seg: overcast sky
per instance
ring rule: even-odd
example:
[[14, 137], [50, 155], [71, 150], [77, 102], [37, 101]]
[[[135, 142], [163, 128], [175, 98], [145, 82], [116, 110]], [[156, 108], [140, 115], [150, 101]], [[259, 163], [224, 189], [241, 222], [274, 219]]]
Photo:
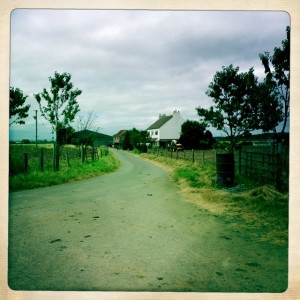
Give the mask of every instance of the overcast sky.
[[[247, 71], [253, 66], [257, 76], [262, 79], [264, 75], [263, 67], [259, 59], [259, 54], [268, 51], [273, 53], [274, 47], [281, 47], [281, 41], [286, 38], [286, 26], [290, 25], [289, 15], [284, 12], [235, 11], [181, 11], [113, 10], [57, 10], [17, 9], [11, 13], [11, 62], [10, 85], [21, 89], [28, 96], [28, 101], [31, 105], [30, 116], [25, 120], [27, 125], [11, 126], [10, 131], [11, 141], [26, 138], [35, 140], [35, 129], [34, 110], [39, 109], [32, 94], [40, 92], [45, 88], [49, 90], [50, 84], [48, 77], [52, 77], [55, 71], [71, 73], [73, 85], [83, 91], [78, 100], [82, 115], [93, 111], [97, 116], [97, 123], [102, 133], [112, 135], [123, 129], [145, 129], [157, 119], [159, 114], [171, 114], [175, 109], [179, 110], [184, 119], [199, 120], [195, 108], [199, 106], [207, 108], [214, 103], [205, 93], [216, 72], [231, 64], [240, 67], [240, 71]], [[48, 122], [38, 114], [38, 139], [52, 139], [51, 130]]]

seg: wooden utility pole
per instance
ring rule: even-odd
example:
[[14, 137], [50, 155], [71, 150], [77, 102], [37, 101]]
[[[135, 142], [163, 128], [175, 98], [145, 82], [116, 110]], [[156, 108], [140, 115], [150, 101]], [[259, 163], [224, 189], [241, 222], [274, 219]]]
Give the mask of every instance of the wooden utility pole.
[[35, 110], [35, 114], [34, 118], [36, 122], [36, 149], [37, 147], [37, 110]]

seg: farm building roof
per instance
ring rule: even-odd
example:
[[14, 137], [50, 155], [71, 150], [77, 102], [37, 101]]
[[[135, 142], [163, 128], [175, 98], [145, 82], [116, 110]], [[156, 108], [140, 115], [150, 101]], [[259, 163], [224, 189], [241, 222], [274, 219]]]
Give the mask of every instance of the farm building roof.
[[108, 136], [108, 135], [93, 131], [89, 130], [81, 130], [83, 131], [79, 131], [72, 134], [72, 137], [81, 137], [86, 136], [96, 138], [106, 138], [110, 137], [111, 139], [111, 136]]
[[160, 116], [158, 120], [148, 127], [146, 130], [157, 129], [161, 128], [164, 124], [168, 122], [173, 116], [171, 115], [169, 116], [164, 115]]

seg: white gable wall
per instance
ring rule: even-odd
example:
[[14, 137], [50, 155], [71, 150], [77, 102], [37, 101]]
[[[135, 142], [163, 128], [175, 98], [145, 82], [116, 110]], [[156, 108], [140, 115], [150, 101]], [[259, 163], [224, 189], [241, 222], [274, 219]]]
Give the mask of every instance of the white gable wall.
[[159, 137], [157, 137], [161, 140], [178, 140], [180, 136], [181, 130], [181, 126], [185, 121], [181, 116], [179, 112], [180, 111], [174, 111], [173, 116], [170, 120], [161, 127], [159, 131]]

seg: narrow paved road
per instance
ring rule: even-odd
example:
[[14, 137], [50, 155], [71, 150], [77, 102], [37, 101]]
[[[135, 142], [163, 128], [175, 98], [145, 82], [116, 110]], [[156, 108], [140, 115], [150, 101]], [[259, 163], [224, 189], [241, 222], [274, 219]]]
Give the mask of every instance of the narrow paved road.
[[18, 290], [87, 290], [110, 291], [187, 291], [212, 292], [280, 292], [287, 288], [287, 248], [257, 241], [252, 234], [226, 224], [220, 219], [183, 200], [177, 192], [176, 187], [162, 169], [129, 153], [122, 151], [115, 151], [123, 166], [115, 173], [79, 182], [40, 189], [18, 192], [10, 194], [9, 229], [9, 287]]

